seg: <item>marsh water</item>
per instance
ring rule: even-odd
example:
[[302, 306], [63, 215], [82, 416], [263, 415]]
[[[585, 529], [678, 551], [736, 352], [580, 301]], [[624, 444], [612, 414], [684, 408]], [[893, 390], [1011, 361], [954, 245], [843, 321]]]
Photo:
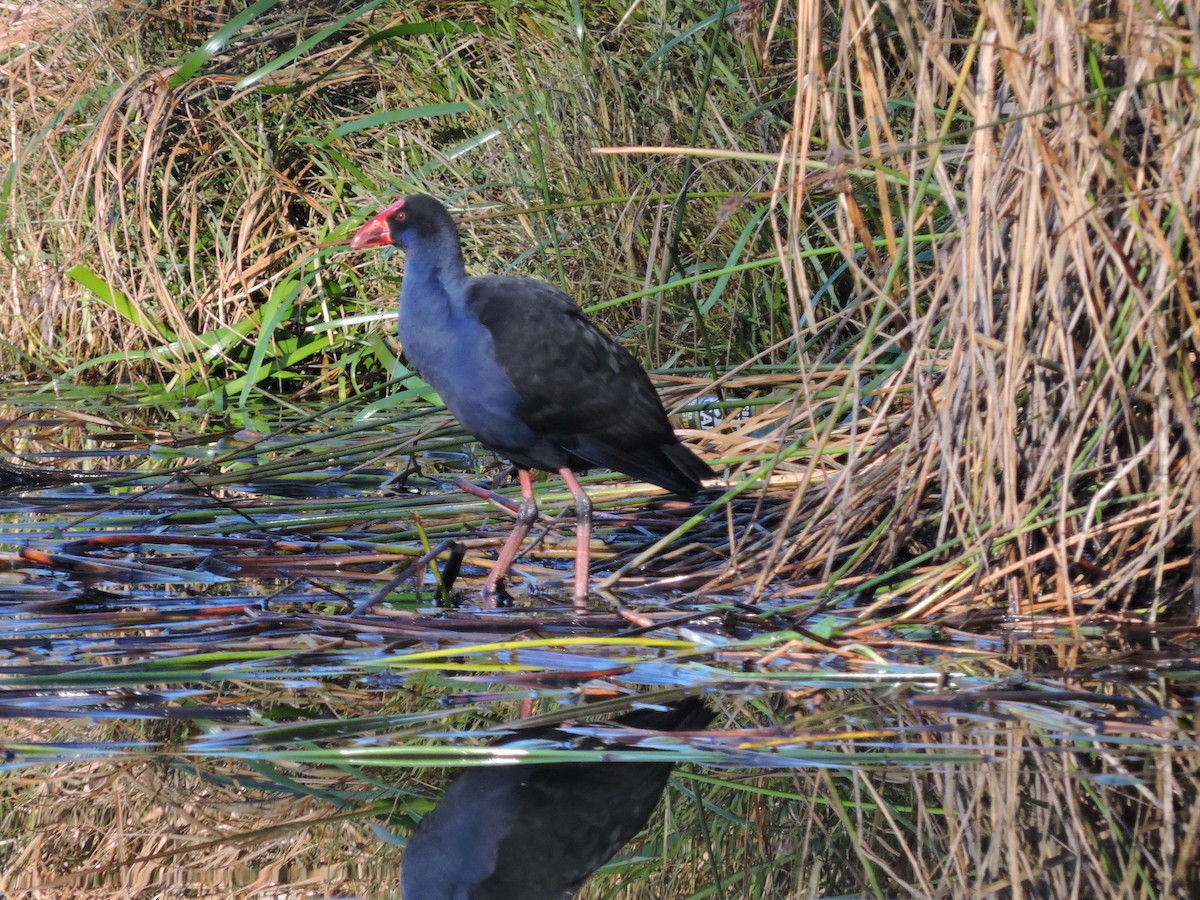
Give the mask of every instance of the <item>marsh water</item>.
[[[495, 738], [534, 728], [518, 755], [529, 764], [677, 762], [664, 802], [645, 831], [598, 874], [583, 895], [642, 897], [996, 896], [1187, 896], [1197, 881], [1186, 861], [1200, 836], [1195, 688], [1200, 673], [1195, 632], [1084, 616], [1069, 623], [993, 608], [970, 618], [907, 618], [905, 604], [780, 578], [761, 591], [752, 572], [730, 579], [740, 533], [768, 528], [791, 494], [771, 485], [720, 502], [720, 491], [689, 506], [602, 472], [584, 480], [598, 503], [592, 606], [583, 616], [572, 609], [570, 497], [556, 479], [539, 482], [544, 519], [511, 584], [512, 605], [482, 609], [476, 592], [507, 530], [514, 489], [496, 463], [438, 411], [379, 412], [367, 406], [230, 415], [157, 410], [145, 398], [84, 415], [33, 392], [10, 407], [0, 525], [0, 739], [4, 754], [0, 867], [7, 896], [398, 896], [404, 841], [457, 768], [514, 762]], [[715, 715], [706, 729], [681, 735], [610, 724], [633, 709], [659, 707], [699, 695]], [[465, 494], [453, 484], [461, 476], [496, 490], [491, 500]], [[456, 579], [445, 568], [450, 553], [462, 557]]]

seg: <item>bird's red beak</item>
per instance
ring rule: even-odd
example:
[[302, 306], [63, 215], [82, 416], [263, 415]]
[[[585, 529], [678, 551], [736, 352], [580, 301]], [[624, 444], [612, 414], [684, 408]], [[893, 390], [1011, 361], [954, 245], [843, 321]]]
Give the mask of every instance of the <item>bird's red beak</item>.
[[388, 220], [392, 214], [402, 206], [404, 201], [401, 199], [383, 210], [369, 220], [355, 232], [350, 241], [350, 247], [355, 250], [392, 245], [391, 233]]

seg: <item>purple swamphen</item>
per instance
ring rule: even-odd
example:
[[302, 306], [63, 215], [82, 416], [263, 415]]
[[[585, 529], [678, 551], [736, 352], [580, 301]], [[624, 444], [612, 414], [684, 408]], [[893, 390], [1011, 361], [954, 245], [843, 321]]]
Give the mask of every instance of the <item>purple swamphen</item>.
[[557, 471], [573, 495], [577, 519], [574, 600], [577, 609], [587, 606], [591, 503], [573, 472], [598, 467], [619, 471], [690, 499], [698, 493], [702, 480], [716, 475], [707, 464], [679, 442], [646, 372], [629, 353], [595, 326], [566, 294], [544, 281], [512, 276], [467, 276], [458, 230], [446, 207], [432, 196], [414, 195], [395, 202], [366, 222], [351, 238], [351, 249], [397, 245], [407, 253], [398, 313], [400, 340], [410, 365], [438, 392], [448, 409], [481, 443], [512, 461], [518, 469], [522, 495], [515, 526], [484, 585], [484, 600], [492, 603], [537, 514], [530, 469]]
[[[574, 896], [590, 874], [606, 862], [646, 824], [665, 788], [674, 763], [633, 761], [495, 765], [466, 768], [449, 784], [436, 808], [425, 815], [410, 838], [400, 867], [404, 900], [557, 900]], [[707, 727], [714, 713], [698, 698], [686, 698], [664, 709], [639, 709], [615, 718], [615, 722], [627, 727], [667, 731], [696, 731]], [[570, 742], [570, 746], [596, 749], [604, 745], [594, 738], [584, 740], [553, 729], [534, 729], [503, 738], [501, 746], [532, 739]]]

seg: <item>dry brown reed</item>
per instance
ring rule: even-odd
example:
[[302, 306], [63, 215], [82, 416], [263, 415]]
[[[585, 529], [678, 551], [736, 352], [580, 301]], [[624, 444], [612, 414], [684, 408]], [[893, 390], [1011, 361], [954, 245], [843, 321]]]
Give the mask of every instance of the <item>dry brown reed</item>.
[[[1134, 6], [1113, 6], [1113, 18], [1090, 18], [1075, 3], [983, 4], [967, 16], [954, 5], [850, 2], [837, 15], [819, 3], [801, 3], [793, 129], [777, 167], [774, 231], [787, 276], [798, 344], [832, 326], [858, 332], [852, 356], [834, 342], [829, 355], [799, 353], [804, 399], [839, 390], [844, 417], [832, 424], [823, 406], [811, 400], [777, 410], [811, 422], [816, 450], [840, 450], [839, 465], [808, 466], [787, 528], [779, 528], [754, 563], [772, 577], [800, 561], [825, 560], [818, 579], [890, 569], [931, 548], [944, 548], [949, 563], [902, 584], [920, 615], [933, 614], [955, 602], [993, 599], [1018, 617], [1038, 598], [1079, 622], [1105, 610], [1195, 618], [1200, 611], [1196, 565], [1200, 460], [1197, 430], [1197, 235], [1193, 213], [1200, 200], [1200, 169], [1194, 8], [1169, 3], [1158, 16]], [[852, 285], [836, 302], [811, 300], [824, 275], [805, 254], [822, 243], [839, 248]], [[842, 548], [866, 539], [869, 552], [854, 560]]]

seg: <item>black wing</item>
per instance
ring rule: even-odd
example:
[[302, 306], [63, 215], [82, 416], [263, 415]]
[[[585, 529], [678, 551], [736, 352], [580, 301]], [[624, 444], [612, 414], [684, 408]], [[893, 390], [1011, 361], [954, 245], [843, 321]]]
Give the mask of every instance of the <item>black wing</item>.
[[611, 468], [687, 496], [695, 495], [701, 479], [714, 475], [707, 465], [679, 444], [653, 385], [641, 365], [623, 348], [597, 328], [566, 294], [546, 282], [515, 277], [486, 277], [471, 279], [468, 302], [473, 312], [492, 334], [498, 359], [521, 398], [520, 418], [542, 438], [564, 449], [582, 464]]

